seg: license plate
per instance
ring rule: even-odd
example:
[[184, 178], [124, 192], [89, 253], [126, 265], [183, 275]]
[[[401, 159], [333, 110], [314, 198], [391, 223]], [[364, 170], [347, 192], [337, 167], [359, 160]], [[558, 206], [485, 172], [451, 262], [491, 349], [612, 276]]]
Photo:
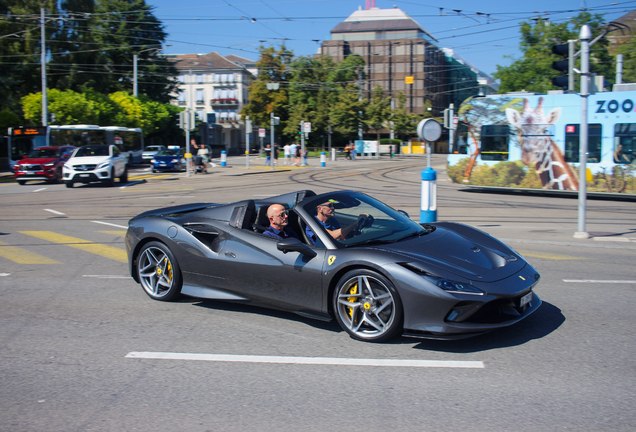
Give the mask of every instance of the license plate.
[[80, 174], [80, 177], [89, 177], [89, 174]]
[[38, 173], [35, 171], [25, 171], [25, 174], [28, 175], [34, 175]]
[[521, 297], [520, 302], [520, 306], [518, 307], [522, 307], [529, 303], [531, 303], [530, 302], [532, 298], [532, 292], [531, 292]]

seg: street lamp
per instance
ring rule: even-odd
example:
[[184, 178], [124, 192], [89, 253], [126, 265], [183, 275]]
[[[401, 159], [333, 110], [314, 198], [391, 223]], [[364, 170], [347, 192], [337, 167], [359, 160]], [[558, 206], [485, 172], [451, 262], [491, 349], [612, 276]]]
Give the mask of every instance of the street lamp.
[[149, 48], [141, 51], [137, 54], [133, 54], [133, 95], [136, 99], [138, 96], [138, 72], [137, 68], [138, 54], [140, 54], [144, 52], [151, 51], [156, 50], [154, 51], [159, 51], [163, 49], [160, 47], [158, 48]]

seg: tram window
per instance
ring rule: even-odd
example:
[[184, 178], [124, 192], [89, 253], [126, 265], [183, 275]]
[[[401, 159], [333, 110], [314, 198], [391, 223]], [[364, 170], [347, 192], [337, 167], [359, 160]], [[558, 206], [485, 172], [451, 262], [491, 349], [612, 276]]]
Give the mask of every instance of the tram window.
[[[580, 136], [578, 124], [569, 124], [565, 126], [565, 161], [568, 162], [577, 163], [580, 161], [579, 154], [580, 148], [579, 144]], [[597, 163], [601, 161], [602, 128], [602, 124], [588, 124], [588, 152], [587, 163]]]
[[468, 139], [468, 125], [464, 122], [459, 122], [456, 130], [454, 148], [454, 152], [460, 154], [468, 154], [468, 146], [469, 148]]
[[615, 163], [626, 164], [633, 162], [636, 158], [636, 123], [623, 123], [614, 125], [614, 139], [613, 158]]
[[510, 127], [506, 125], [484, 125], [481, 130], [481, 148], [480, 152], [482, 160], [497, 161], [504, 161], [508, 160], [509, 152], [509, 143]]

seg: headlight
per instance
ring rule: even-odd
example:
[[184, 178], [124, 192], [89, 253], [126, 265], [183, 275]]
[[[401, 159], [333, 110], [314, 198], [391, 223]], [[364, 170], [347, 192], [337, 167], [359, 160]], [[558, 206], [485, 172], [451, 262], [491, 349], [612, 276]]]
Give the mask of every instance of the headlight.
[[100, 169], [108, 167], [110, 165], [110, 161], [105, 161], [107, 162], [104, 162], [98, 165], [97, 169]]
[[171, 160], [171, 163], [177, 163], [180, 161], [178, 159], [175, 159]]
[[156, 161], [154, 158], [150, 160], [151, 163], [155, 163]]
[[465, 294], [480, 295], [484, 295], [484, 292], [477, 288], [469, 284], [457, 282], [446, 279], [439, 279], [437, 282], [437, 286], [448, 292], [453, 293]]
[[56, 163], [53, 162], [44, 164], [42, 165], [46, 167], [51, 167], [55, 165], [55, 164]]

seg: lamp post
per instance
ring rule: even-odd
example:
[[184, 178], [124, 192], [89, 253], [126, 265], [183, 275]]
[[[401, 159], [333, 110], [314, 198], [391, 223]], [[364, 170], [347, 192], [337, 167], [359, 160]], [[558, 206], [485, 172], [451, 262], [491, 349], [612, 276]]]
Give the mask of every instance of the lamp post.
[[45, 23], [44, 8], [41, 8], [41, 69], [42, 91], [42, 126], [48, 126], [48, 107], [47, 88], [46, 65], [46, 54], [45, 31]]
[[158, 48], [149, 48], [141, 51], [137, 54], [133, 54], [133, 95], [136, 99], [138, 96], [138, 69], [137, 65], [138, 61], [138, 54], [142, 54], [141, 53], [154, 50], [159, 51], [163, 49], [160, 47]]

